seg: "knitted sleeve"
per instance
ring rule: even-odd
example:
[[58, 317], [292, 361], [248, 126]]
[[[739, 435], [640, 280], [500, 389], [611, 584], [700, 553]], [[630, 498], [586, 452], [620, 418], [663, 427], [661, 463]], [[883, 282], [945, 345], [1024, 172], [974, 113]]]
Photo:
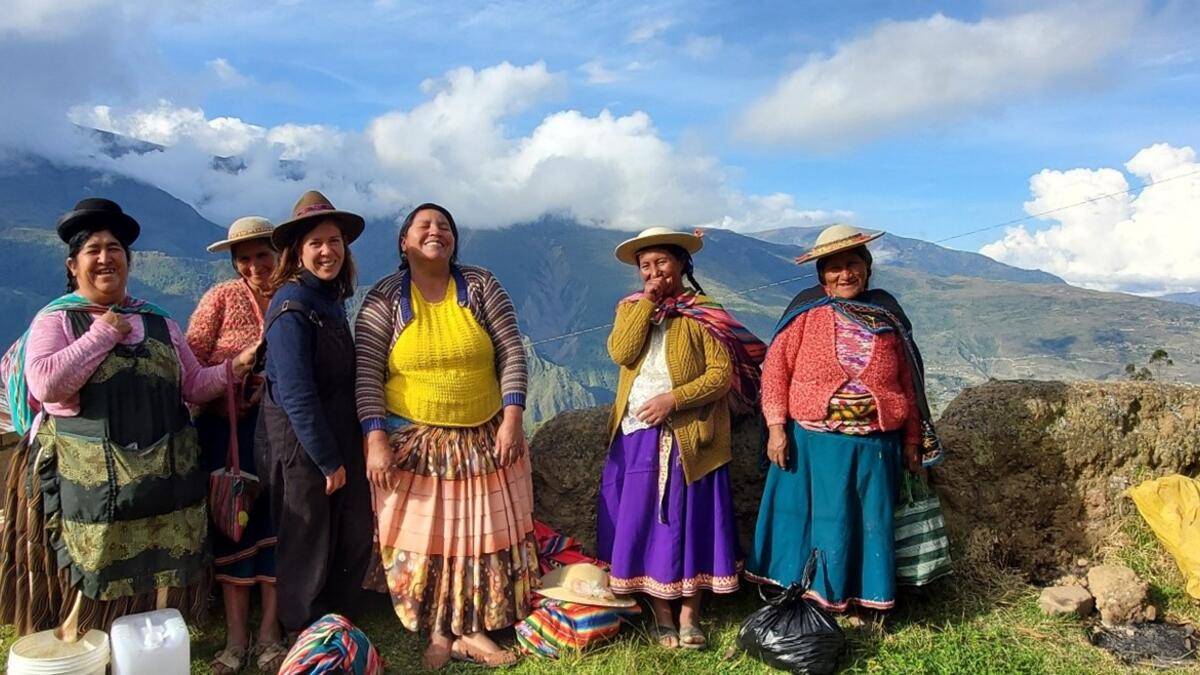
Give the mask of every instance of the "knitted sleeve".
[[634, 303], [622, 302], [617, 306], [614, 324], [607, 341], [607, 346], [611, 359], [618, 365], [633, 367], [637, 362], [645, 348], [647, 335], [650, 329], [651, 317], [655, 309], [655, 304], [647, 299], [643, 298]]
[[188, 345], [198, 361], [204, 365], [212, 365], [212, 356], [217, 344], [224, 318], [227, 297], [222, 291], [222, 286], [215, 286], [206, 292], [197, 305], [188, 323], [186, 339]]
[[699, 377], [675, 387], [671, 392], [676, 402], [676, 409], [681, 410], [703, 406], [718, 400], [728, 393], [732, 385], [732, 362], [727, 349], [716, 340], [706, 329], [697, 327], [701, 334], [704, 352], [705, 369]]
[[483, 279], [482, 314], [486, 323], [485, 328], [491, 337], [496, 354], [497, 370], [504, 406], [515, 405], [525, 407], [527, 388], [527, 363], [514, 307], [510, 297], [495, 276], [489, 272], [484, 272]]
[[790, 392], [790, 387], [795, 367], [795, 360], [802, 341], [806, 319], [804, 314], [797, 317], [781, 332], [774, 337], [768, 349], [762, 368], [761, 402], [764, 417], [767, 425], [780, 425], [786, 423], [788, 416]]
[[383, 279], [368, 291], [355, 322], [355, 335], [354, 339], [356, 359], [355, 395], [359, 419], [364, 434], [370, 431], [385, 428], [386, 413], [385, 388], [388, 354], [392, 344], [396, 318], [396, 299], [387, 291], [396, 287], [395, 274]]
[[30, 393], [41, 403], [56, 403], [75, 397], [97, 368], [122, 338], [118, 330], [103, 321], [94, 321], [86, 333], [76, 340], [70, 332], [65, 312], [51, 312], [35, 317], [30, 329], [25, 358], [25, 374]]

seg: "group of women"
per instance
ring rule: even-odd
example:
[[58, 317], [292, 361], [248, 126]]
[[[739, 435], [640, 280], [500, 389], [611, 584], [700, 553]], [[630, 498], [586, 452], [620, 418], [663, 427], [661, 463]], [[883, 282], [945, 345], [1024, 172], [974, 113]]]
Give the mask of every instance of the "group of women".
[[[430, 636], [421, 663], [436, 670], [453, 658], [496, 667], [517, 659], [487, 635], [526, 617], [539, 581], [528, 448], [523, 431], [527, 365], [512, 301], [492, 272], [460, 262], [459, 231], [450, 211], [433, 203], [415, 207], [398, 230], [399, 268], [367, 290], [351, 332], [345, 306], [357, 287], [351, 245], [365, 229], [363, 217], [336, 208], [319, 192], [307, 192], [279, 226], [257, 217], [239, 218], [209, 251], [227, 252], [238, 275], [206, 292], [184, 333], [163, 309], [129, 295], [129, 270], [140, 225], [111, 200], [87, 198], [59, 219], [58, 234], [67, 245], [67, 293], [43, 308], [3, 362], [8, 399], [23, 440], [10, 468], [0, 551], [0, 619], [24, 633], [74, 622], [81, 628], [106, 627], [119, 615], [175, 606], [192, 622], [201, 619], [213, 577], [222, 587], [228, 642], [211, 664], [215, 673], [236, 673], [252, 660], [263, 672], [277, 671], [291, 637], [328, 611], [356, 616], [366, 589], [387, 592], [402, 625]], [[908, 322], [890, 295], [869, 288], [872, 260], [865, 244], [876, 235], [834, 225], [806, 258], [816, 260], [820, 285], [796, 297], [769, 348], [705, 293], [695, 279], [693, 257], [703, 246], [701, 235], [652, 228], [618, 246], [615, 257], [636, 268], [642, 289], [619, 301], [607, 349], [620, 371], [598, 504], [598, 557], [610, 563], [612, 591], [648, 595], [659, 645], [701, 649], [707, 641], [699, 623], [702, 592], [735, 592], [741, 576], [785, 586], [800, 580], [810, 550], [822, 554], [809, 595], [832, 610], [891, 608], [895, 589], [892, 520], [900, 472], [938, 459]], [[771, 462], [752, 551], [739, 546], [730, 485], [731, 418], [761, 411], [769, 430], [765, 451]], [[207, 480], [233, 456], [264, 488], [243, 514], [237, 541], [208, 525]], [[249, 625], [251, 590], [258, 587], [263, 611], [256, 631]]]

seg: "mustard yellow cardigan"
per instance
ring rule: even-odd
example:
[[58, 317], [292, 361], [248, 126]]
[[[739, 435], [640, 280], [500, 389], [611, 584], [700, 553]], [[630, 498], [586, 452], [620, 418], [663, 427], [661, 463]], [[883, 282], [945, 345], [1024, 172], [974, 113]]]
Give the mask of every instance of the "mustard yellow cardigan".
[[[690, 484], [731, 460], [730, 414], [726, 398], [732, 384], [732, 362], [726, 350], [698, 320], [675, 316], [666, 319], [665, 352], [677, 410], [665, 422], [675, 434], [686, 482]], [[615, 322], [607, 343], [610, 356], [620, 369], [616, 397], [611, 411], [609, 443], [615, 437], [625, 414], [630, 391], [648, 348], [655, 304], [645, 298], [633, 303], [621, 303], [617, 309]]]

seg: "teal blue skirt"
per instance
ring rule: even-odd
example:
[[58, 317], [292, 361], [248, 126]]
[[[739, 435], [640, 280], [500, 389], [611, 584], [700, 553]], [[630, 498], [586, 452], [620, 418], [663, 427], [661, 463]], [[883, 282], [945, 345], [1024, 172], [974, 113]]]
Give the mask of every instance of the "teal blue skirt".
[[802, 580], [804, 566], [813, 548], [819, 550], [816, 571], [808, 596], [832, 611], [844, 611], [854, 604], [873, 609], [888, 609], [894, 605], [896, 578], [895, 574], [894, 515], [901, 466], [902, 442], [899, 432], [879, 433], [863, 436], [808, 431], [789, 421], [787, 428], [790, 443], [787, 470], [771, 464], [763, 493], [752, 550], [747, 565], [747, 577], [754, 581], [786, 587]]

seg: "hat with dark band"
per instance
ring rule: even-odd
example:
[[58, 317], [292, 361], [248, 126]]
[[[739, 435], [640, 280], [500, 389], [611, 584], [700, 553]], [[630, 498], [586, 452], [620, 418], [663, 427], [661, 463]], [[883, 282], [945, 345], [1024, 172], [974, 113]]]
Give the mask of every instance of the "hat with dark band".
[[59, 237], [68, 244], [72, 238], [81, 231], [94, 232], [109, 230], [117, 240], [128, 247], [140, 236], [140, 226], [136, 220], [124, 212], [116, 202], [103, 198], [87, 198], [78, 202], [72, 210], [62, 215], [58, 220], [56, 227]]
[[337, 210], [324, 195], [316, 191], [309, 191], [304, 193], [293, 208], [291, 219], [281, 223], [274, 229], [271, 239], [275, 248], [281, 251], [289, 246], [296, 238], [301, 236], [321, 221], [331, 219], [338, 223], [347, 246], [360, 236], [365, 226], [365, 222], [362, 216], [347, 211]]

